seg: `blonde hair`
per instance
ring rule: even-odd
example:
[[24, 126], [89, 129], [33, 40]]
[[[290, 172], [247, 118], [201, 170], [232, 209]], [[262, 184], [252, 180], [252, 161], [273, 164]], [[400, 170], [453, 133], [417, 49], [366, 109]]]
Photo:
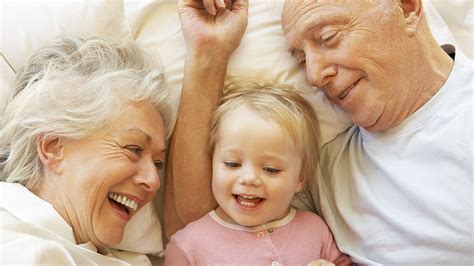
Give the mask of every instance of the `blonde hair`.
[[152, 57], [131, 40], [109, 41], [94, 37], [82, 37], [70, 38], [62, 37], [40, 49], [28, 59], [24, 67], [18, 72], [13, 87], [14, 92], [0, 120], [0, 175], [3, 181], [20, 183], [33, 190], [42, 180], [42, 165], [36, 149], [37, 137], [51, 135], [77, 139], [85, 138], [94, 134], [108, 132], [123, 113], [125, 107], [128, 103], [151, 102], [158, 110], [165, 124], [167, 139], [170, 134], [170, 124], [174, 116], [173, 111], [168, 104], [168, 92], [164, 89], [162, 68], [154, 66]]
[[211, 122], [210, 139], [210, 150], [213, 154], [219, 132], [221, 123], [228, 114], [242, 106], [249, 108], [265, 118], [274, 120], [289, 133], [301, 154], [302, 162], [301, 177], [306, 187], [313, 178], [315, 174], [315, 169], [318, 158], [319, 136], [320, 138], [319, 126], [315, 112], [309, 103], [290, 86], [267, 83], [260, 83], [249, 81], [241, 81], [237, 82], [233, 78], [225, 89], [224, 95], [219, 105], [213, 114]]

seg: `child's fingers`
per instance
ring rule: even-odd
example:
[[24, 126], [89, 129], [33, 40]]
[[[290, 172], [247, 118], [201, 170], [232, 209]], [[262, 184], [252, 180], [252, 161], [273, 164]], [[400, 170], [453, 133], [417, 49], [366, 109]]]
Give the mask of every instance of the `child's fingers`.
[[217, 9], [215, 5], [215, 1], [220, 1], [218, 0], [203, 0], [203, 3], [205, 8], [207, 12], [213, 15], [216, 15], [216, 11]]
[[221, 1], [225, 4], [223, 5], [230, 10], [232, 9], [232, 5], [233, 1], [231, 0], [223, 0]]
[[221, 8], [225, 8], [226, 6], [225, 2], [223, 1], [225, 0], [215, 0], [215, 3], [216, 7]]

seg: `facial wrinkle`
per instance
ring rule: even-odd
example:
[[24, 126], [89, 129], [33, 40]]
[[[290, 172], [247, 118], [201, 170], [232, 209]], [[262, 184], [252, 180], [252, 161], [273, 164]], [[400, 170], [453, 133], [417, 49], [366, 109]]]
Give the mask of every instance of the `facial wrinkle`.
[[[311, 15], [311, 11], [316, 8], [318, 8], [320, 3], [317, 3], [317, 1], [312, 2], [314, 3], [309, 4], [305, 3], [308, 1], [301, 1], [294, 6], [292, 10], [291, 9], [291, 14], [283, 16], [283, 20], [286, 22], [284, 26], [284, 31], [287, 33], [291, 32], [299, 21], [308, 21], [306, 17]], [[284, 14], [290, 12], [290, 11], [284, 10]], [[303, 7], [299, 7], [299, 6], [303, 5]]]
[[377, 1], [377, 5], [374, 5], [373, 15], [377, 17], [380, 23], [383, 24], [387, 23], [390, 17], [393, 16], [393, 13], [396, 8], [397, 4], [392, 1], [384, 0], [380, 1]]

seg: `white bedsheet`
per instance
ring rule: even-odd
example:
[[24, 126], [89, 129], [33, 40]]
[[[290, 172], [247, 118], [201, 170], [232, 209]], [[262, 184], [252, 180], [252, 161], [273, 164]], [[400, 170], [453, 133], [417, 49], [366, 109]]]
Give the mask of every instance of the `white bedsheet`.
[[[117, 38], [123, 35], [132, 37], [160, 58], [163, 64], [168, 86], [174, 93], [174, 102], [177, 107], [180, 94], [185, 54], [185, 46], [177, 13], [177, 1], [88, 0], [80, 1], [23, 1], [3, 0], [0, 5], [1, 38], [0, 51], [3, 55], [0, 59], [0, 110], [2, 110], [10, 90], [8, 85], [12, 82], [14, 75], [13, 69], [18, 69], [32, 52], [49, 40], [60, 34], [75, 34], [86, 32], [110, 38]], [[283, 1], [270, 0], [266, 1], [250, 0], [249, 19], [248, 27], [240, 46], [232, 57], [228, 70], [230, 75], [263, 78], [294, 85], [311, 101], [318, 114], [321, 126], [323, 142], [327, 142], [350, 125], [350, 121], [344, 113], [328, 101], [320, 91], [314, 89], [307, 83], [304, 71], [290, 54], [280, 26], [280, 17]], [[425, 0], [425, 12], [436, 39], [441, 43], [456, 42], [463, 52], [474, 59], [473, 45], [474, 27], [474, 0]], [[128, 234], [134, 235], [153, 229], [155, 233], [151, 240], [146, 233], [139, 237], [124, 239], [124, 246], [134, 251], [146, 253], [158, 253], [162, 250], [161, 239], [155, 236], [160, 233], [159, 222], [156, 218], [156, 214], [148, 212], [146, 217], [127, 227]], [[155, 200], [155, 204], [161, 211], [162, 195], [160, 192]], [[163, 217], [159, 210], [158, 217]]]

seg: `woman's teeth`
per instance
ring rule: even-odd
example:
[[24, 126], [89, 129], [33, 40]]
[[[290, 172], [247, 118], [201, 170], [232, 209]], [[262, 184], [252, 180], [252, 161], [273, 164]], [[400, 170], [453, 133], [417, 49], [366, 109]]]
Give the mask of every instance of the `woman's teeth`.
[[109, 193], [107, 197], [121, 204], [134, 211], [136, 211], [138, 206], [138, 205], [135, 201], [130, 199], [125, 196], [114, 193]]

